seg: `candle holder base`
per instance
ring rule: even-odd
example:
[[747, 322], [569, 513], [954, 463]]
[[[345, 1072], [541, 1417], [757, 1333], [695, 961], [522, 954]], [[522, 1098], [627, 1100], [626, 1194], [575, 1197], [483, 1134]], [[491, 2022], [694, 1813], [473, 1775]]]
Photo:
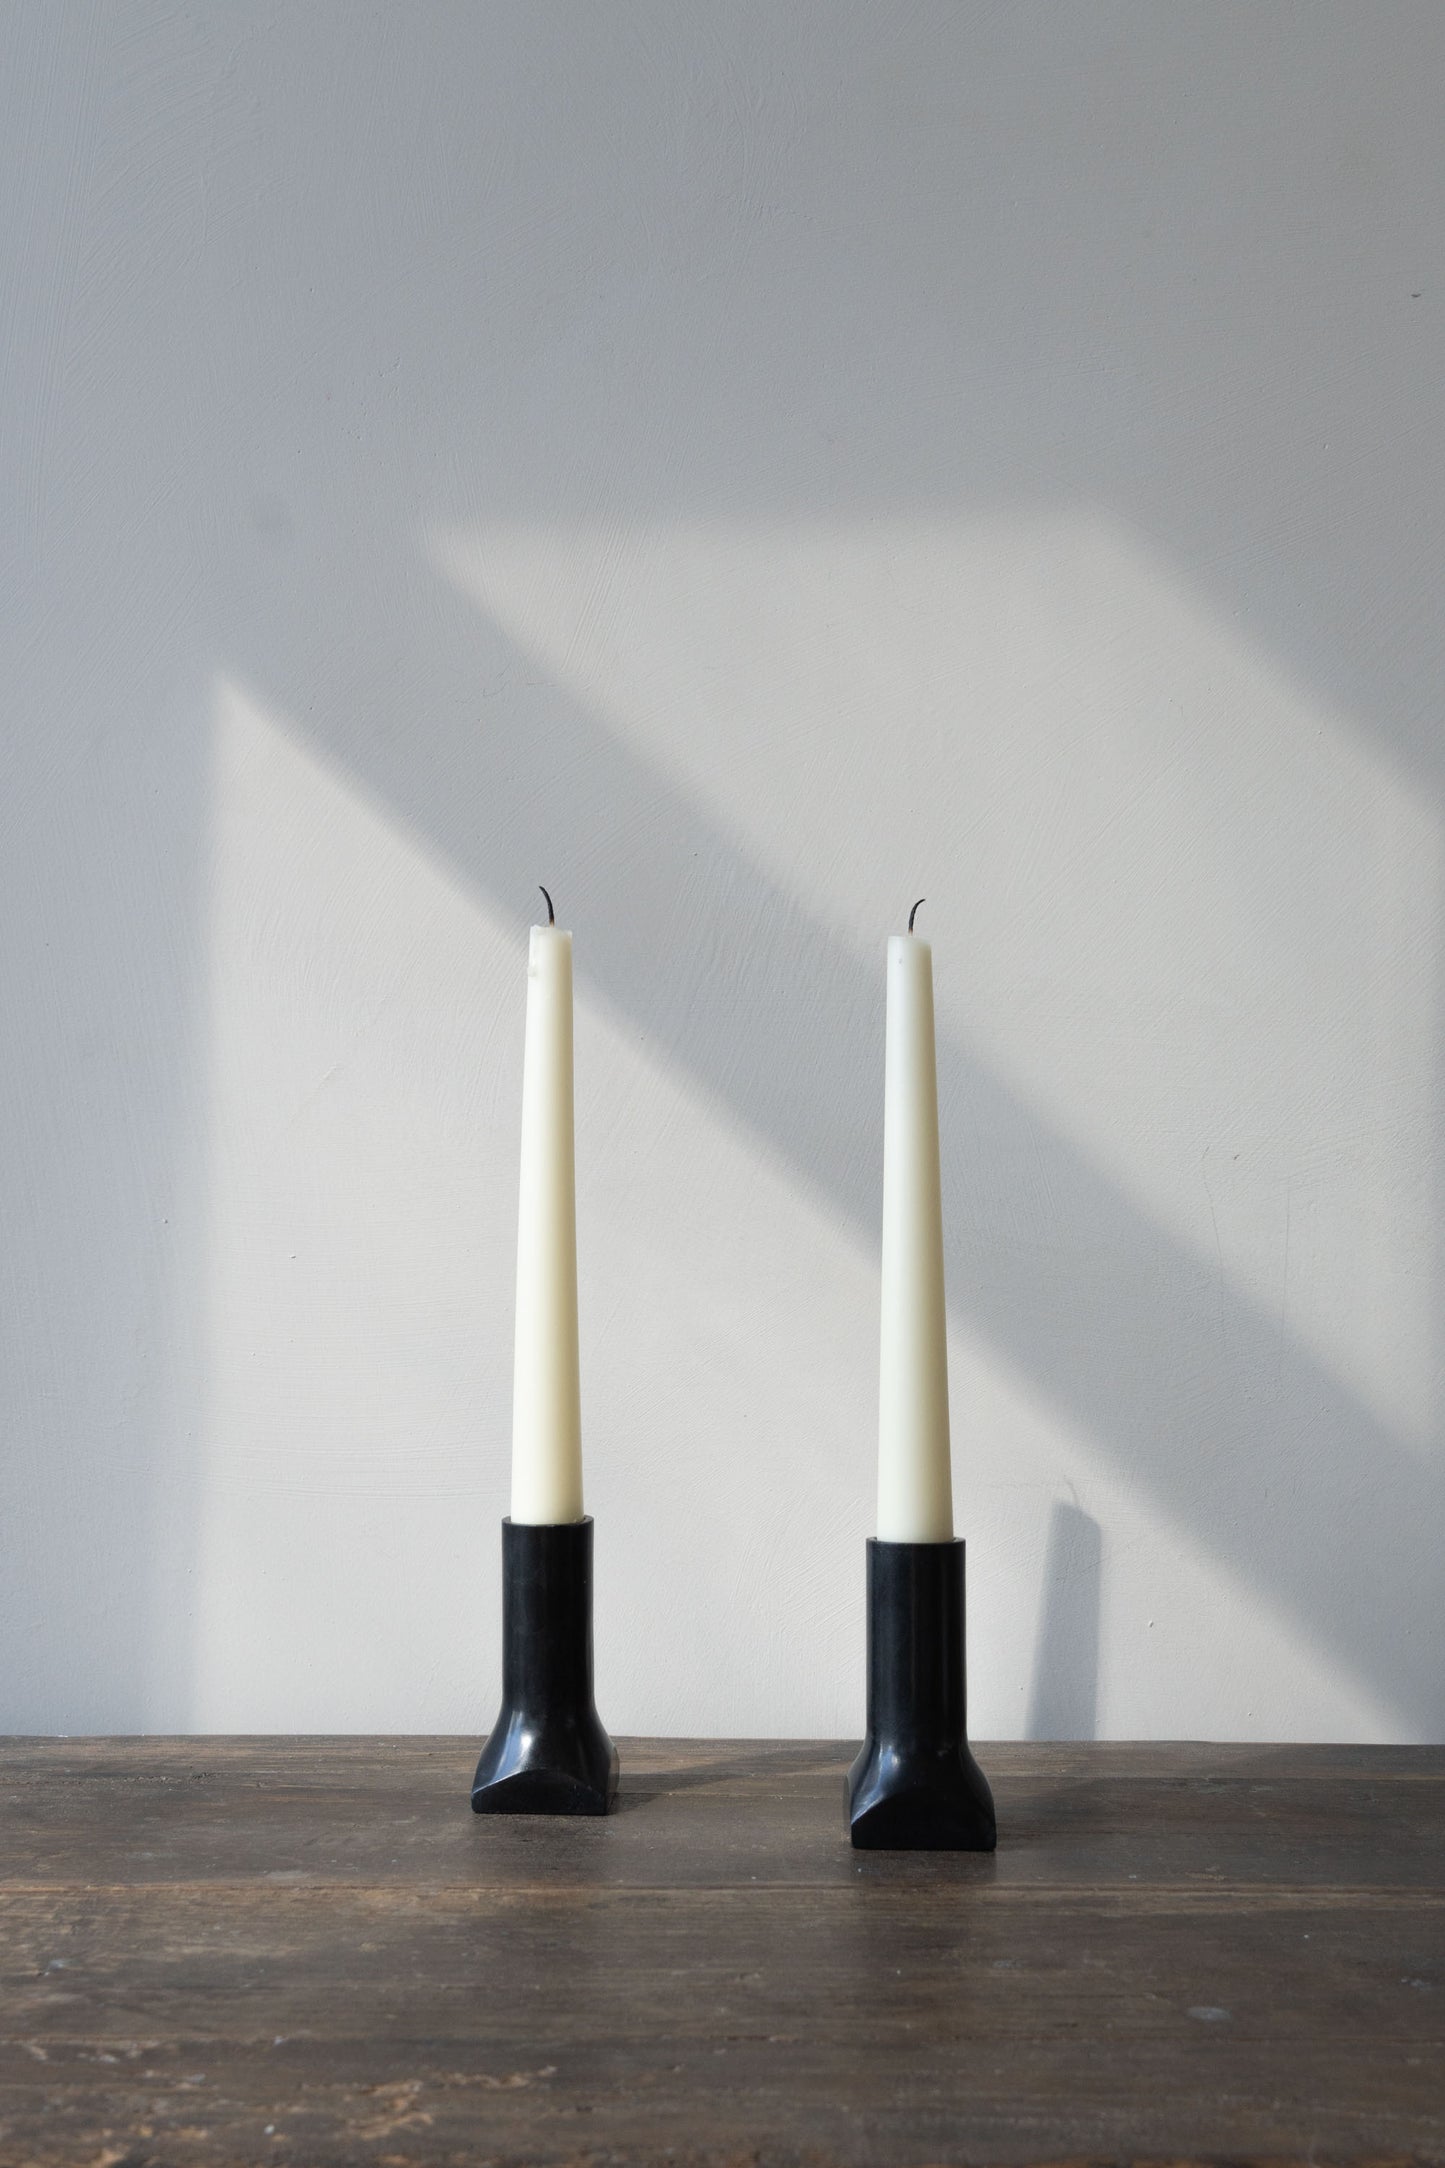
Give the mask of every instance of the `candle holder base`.
[[592, 1587], [593, 1522], [589, 1516], [576, 1523], [537, 1525], [503, 1520], [503, 1695], [501, 1711], [480, 1756], [471, 1791], [471, 1806], [478, 1814], [605, 1815], [614, 1803], [620, 1759], [597, 1714], [593, 1694]]
[[867, 1635], [868, 1639], [867, 1737], [845, 1780], [845, 1818], [852, 1846], [861, 1849], [926, 1849], [992, 1851], [996, 1845], [996, 1817], [990, 1787], [969, 1746], [966, 1728], [965, 1606], [965, 1545], [960, 1539], [936, 1544], [868, 1541]]

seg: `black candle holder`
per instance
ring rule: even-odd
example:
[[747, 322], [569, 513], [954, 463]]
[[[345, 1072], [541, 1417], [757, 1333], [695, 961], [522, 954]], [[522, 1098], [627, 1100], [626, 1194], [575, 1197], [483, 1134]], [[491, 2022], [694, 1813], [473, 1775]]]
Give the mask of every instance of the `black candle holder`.
[[845, 1780], [845, 1812], [854, 1848], [993, 1851], [996, 1844], [996, 1819], [990, 1788], [970, 1749], [966, 1729], [965, 1546], [962, 1540], [926, 1543], [868, 1541], [867, 1640], [867, 1737]]
[[530, 1525], [503, 1520], [503, 1690], [501, 1711], [478, 1761], [470, 1801], [478, 1814], [605, 1815], [615, 1800], [620, 1760], [594, 1709], [592, 1607], [593, 1521], [588, 1517], [574, 1523]]

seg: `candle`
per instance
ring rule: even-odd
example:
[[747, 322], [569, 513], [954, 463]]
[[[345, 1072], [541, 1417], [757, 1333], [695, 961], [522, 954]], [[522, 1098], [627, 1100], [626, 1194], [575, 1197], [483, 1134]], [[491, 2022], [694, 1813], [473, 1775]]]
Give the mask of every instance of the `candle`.
[[556, 928], [551, 899], [544, 888], [550, 923], [531, 928], [524, 1058], [513, 1404], [512, 1521], [530, 1524], [575, 1523], [583, 1518], [581, 1460], [574, 1159], [572, 935]]
[[914, 934], [915, 903], [907, 932], [888, 941], [880, 1374], [878, 1538], [890, 1542], [925, 1543], [952, 1540], [953, 1525], [932, 967], [930, 944]]

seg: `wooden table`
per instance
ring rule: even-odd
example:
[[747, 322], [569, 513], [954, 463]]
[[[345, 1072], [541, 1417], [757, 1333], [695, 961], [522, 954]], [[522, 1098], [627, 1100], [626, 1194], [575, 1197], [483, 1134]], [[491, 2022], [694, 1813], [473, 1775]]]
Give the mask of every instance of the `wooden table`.
[[537, 2160], [822, 2163], [1159, 2159], [1445, 2161], [1445, 1750], [1090, 1745], [984, 1747], [1003, 1832], [997, 1856], [854, 1854], [842, 1835], [842, 1745], [624, 1740], [620, 1809], [608, 1822], [475, 1819], [466, 1804], [475, 1740], [345, 1738], [328, 1740], [24, 1741], [0, 1745], [1, 2159], [6, 2162], [376, 2164]]

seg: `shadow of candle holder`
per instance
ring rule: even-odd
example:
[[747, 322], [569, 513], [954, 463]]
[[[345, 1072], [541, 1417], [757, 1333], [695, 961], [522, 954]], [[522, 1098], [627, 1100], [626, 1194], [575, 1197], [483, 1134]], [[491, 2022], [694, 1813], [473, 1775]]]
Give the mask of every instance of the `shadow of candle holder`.
[[1099, 1614], [1101, 1577], [1101, 1531], [1098, 1523], [1074, 1504], [1056, 1501], [1050, 1516], [1041, 1622], [1035, 1657], [1026, 1735], [1033, 1740], [1093, 1740], [1097, 1732]]

